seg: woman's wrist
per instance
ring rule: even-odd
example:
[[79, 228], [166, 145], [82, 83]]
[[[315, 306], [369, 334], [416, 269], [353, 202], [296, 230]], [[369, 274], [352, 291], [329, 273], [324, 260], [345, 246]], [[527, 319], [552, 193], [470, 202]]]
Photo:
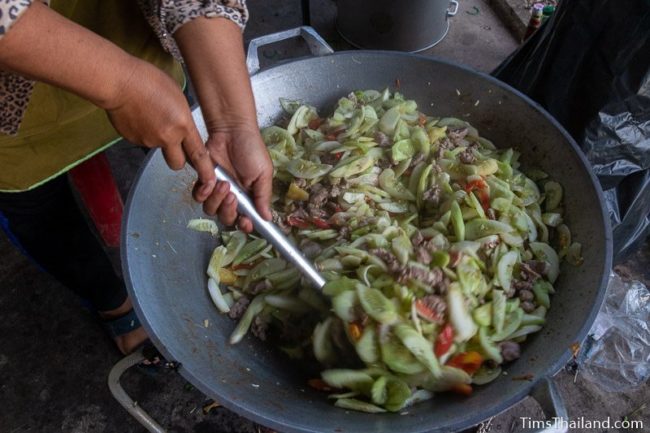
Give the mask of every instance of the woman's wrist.
[[182, 26], [174, 35], [185, 61], [201, 107], [207, 130], [210, 134], [227, 133], [238, 131], [258, 131], [255, 105], [245, 61], [241, 31], [237, 25], [224, 18], [197, 18]]

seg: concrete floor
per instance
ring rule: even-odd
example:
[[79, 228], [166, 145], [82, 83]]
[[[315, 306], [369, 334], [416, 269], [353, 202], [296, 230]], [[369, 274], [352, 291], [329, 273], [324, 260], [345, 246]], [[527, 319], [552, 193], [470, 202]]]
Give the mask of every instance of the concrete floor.
[[[112, 398], [106, 385], [108, 371], [120, 356], [91, 313], [83, 308], [80, 302], [63, 287], [16, 252], [4, 236], [0, 235], [0, 356], [0, 433], [53, 432], [139, 432], [144, 431]], [[259, 432], [265, 429], [222, 408], [213, 409], [206, 415], [201, 409], [210, 401], [173, 372], [153, 376], [132, 370], [122, 382], [132, 396], [171, 432]], [[453, 21], [447, 39], [425, 53], [456, 61], [489, 72], [517, 46], [515, 41], [496, 18], [484, 0], [465, 0]], [[648, 398], [648, 389], [609, 395], [579, 377], [575, 383], [573, 374], [562, 371], [556, 379], [569, 407], [569, 416], [602, 419], [608, 416], [619, 419], [640, 407]], [[246, 39], [296, 26], [301, 23], [298, 0], [248, 0], [252, 18], [246, 33]], [[109, 152], [122, 192], [127, 191], [142, 157], [142, 151], [120, 144]], [[337, 50], [350, 48], [337, 35], [334, 28], [336, 4], [329, 0], [312, 1], [313, 25]], [[519, 422], [521, 415], [540, 419], [539, 409], [533, 401], [526, 400], [493, 419], [487, 431], [502, 432], [523, 431]], [[631, 274], [648, 281], [649, 252], [646, 246], [632, 262]], [[649, 424], [650, 410], [646, 407], [634, 415]]]

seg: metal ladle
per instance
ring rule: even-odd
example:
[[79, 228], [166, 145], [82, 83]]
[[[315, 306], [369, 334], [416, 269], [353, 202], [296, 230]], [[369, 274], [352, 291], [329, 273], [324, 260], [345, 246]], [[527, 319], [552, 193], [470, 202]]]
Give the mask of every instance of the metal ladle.
[[237, 199], [237, 208], [239, 213], [246, 216], [251, 219], [255, 230], [265, 239], [271, 243], [282, 255], [286, 259], [293, 264], [314, 284], [317, 289], [321, 289], [325, 283], [324, 279], [316, 269], [278, 228], [275, 224], [262, 218], [257, 211], [253, 203], [248, 196], [248, 195], [229, 174], [224, 171], [220, 166], [215, 167], [215, 173], [218, 180], [228, 182], [230, 186], [230, 190]]

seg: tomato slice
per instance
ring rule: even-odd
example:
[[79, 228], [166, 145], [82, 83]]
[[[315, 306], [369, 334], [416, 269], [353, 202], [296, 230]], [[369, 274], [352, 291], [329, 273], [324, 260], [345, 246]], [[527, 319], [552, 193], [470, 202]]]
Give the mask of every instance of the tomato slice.
[[326, 229], [330, 228], [330, 224], [326, 221], [322, 219], [317, 217], [313, 217], [312, 219], [311, 217], [311, 222], [317, 227], [321, 229]]
[[454, 332], [453, 331], [453, 327], [449, 323], [444, 326], [442, 330], [438, 336], [434, 345], [434, 352], [437, 357], [441, 357], [443, 355], [449, 350], [453, 343]]
[[348, 328], [349, 333], [352, 338], [354, 341], [358, 341], [361, 337], [362, 333], [362, 329], [360, 325], [356, 323], [352, 322], [353, 323], [349, 323]]
[[469, 193], [470, 192], [476, 190], [483, 190], [487, 188], [487, 185], [483, 179], [476, 179], [469, 182], [465, 185], [465, 191]]
[[438, 323], [442, 322], [442, 317], [436, 312], [431, 309], [425, 302], [418, 298], [415, 303], [417, 313], [422, 317], [427, 320], [434, 323]]
[[470, 375], [473, 375], [479, 369], [482, 364], [484, 360], [483, 356], [479, 353], [475, 351], [470, 351], [468, 352], [464, 352], [457, 355], [450, 359], [447, 363], [448, 367], [449, 366], [455, 367], [463, 370]]
[[469, 182], [465, 185], [465, 192], [469, 193], [475, 190], [478, 198], [485, 212], [490, 208], [490, 200], [489, 195], [487, 190], [487, 186], [486, 182], [482, 179], [476, 179]]
[[307, 381], [308, 385], [313, 388], [319, 391], [328, 392], [332, 391], [334, 389], [320, 378], [312, 378]]
[[310, 224], [304, 219], [303, 218], [290, 215], [290, 216], [287, 217], [287, 223], [289, 226], [296, 227], [304, 229], [310, 228]]
[[469, 384], [458, 384], [453, 386], [450, 390], [451, 391], [458, 394], [466, 396], [470, 396], [471, 395], [473, 390], [471, 385]]
[[324, 121], [324, 119], [318, 117], [309, 121], [308, 126], [309, 129], [316, 130], [321, 126]]

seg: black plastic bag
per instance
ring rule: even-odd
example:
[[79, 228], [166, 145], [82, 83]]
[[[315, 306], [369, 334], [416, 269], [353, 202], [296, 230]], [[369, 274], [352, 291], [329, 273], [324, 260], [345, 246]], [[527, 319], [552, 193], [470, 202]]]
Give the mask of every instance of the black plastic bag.
[[494, 71], [493, 75], [523, 92], [546, 108], [568, 131], [583, 149], [603, 187], [614, 231], [614, 252], [619, 260], [650, 233], [650, 0], [562, 0], [556, 12], [533, 36]]

